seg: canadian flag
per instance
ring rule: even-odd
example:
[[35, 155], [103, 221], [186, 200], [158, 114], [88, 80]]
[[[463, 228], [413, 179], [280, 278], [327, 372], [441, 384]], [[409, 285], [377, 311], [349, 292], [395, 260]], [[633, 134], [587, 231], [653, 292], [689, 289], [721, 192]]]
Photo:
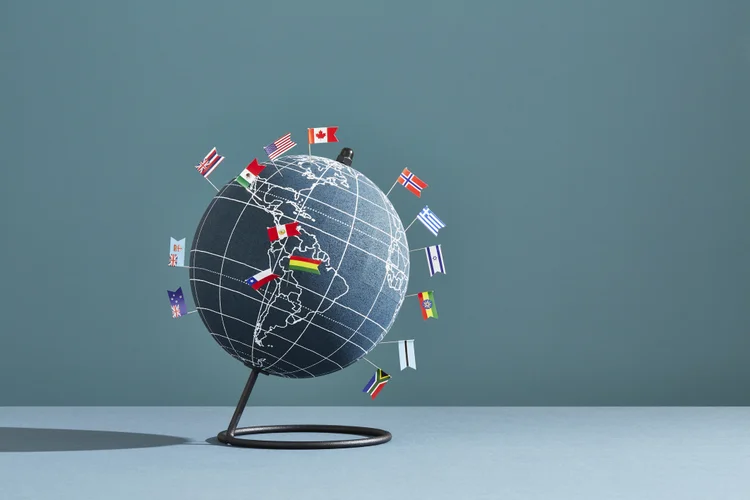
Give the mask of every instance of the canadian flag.
[[275, 226], [275, 227], [268, 228], [268, 233], [270, 241], [274, 241], [283, 239], [289, 236], [296, 236], [300, 235], [298, 228], [299, 222], [294, 222], [288, 224]]
[[308, 136], [309, 144], [324, 143], [328, 143], [339, 142], [335, 135], [337, 131], [338, 127], [321, 127], [319, 128], [308, 128]]

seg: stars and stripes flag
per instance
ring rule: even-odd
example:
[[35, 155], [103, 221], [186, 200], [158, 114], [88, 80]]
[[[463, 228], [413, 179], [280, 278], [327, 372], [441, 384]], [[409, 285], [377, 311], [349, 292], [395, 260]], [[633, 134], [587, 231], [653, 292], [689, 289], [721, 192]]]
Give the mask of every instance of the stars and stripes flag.
[[172, 267], [180, 267], [184, 266], [184, 254], [185, 238], [178, 240], [174, 238], [170, 237], [170, 258], [169, 265]]
[[297, 145], [293, 142], [291, 138], [291, 134], [287, 132], [287, 134], [281, 137], [272, 143], [264, 147], [264, 149], [271, 160], [275, 159], [291, 149]]
[[370, 398], [374, 400], [378, 394], [389, 380], [391, 378], [390, 375], [383, 371], [382, 369], [378, 368], [376, 372], [370, 380], [362, 391], [367, 393], [372, 397]]
[[316, 128], [308, 128], [308, 144], [329, 143], [338, 142], [338, 139], [335, 135], [339, 127], [320, 127]]
[[180, 286], [176, 291], [168, 291], [170, 301], [170, 305], [172, 312], [172, 317], [177, 318], [187, 314], [187, 312], [184, 298], [183, 293]]
[[421, 197], [421, 191], [428, 186], [427, 184], [406, 168], [404, 168], [397, 181], [408, 190], [418, 197]]
[[416, 370], [416, 366], [414, 348], [414, 340], [402, 340], [398, 342], [400, 362], [400, 367], [402, 371], [406, 368], [411, 368]]
[[263, 286], [271, 281], [280, 277], [272, 272], [271, 268], [265, 270], [260, 272], [246, 280], [246, 283], [256, 290], [260, 289]]
[[300, 234], [299, 229], [298, 231], [299, 222], [294, 222], [286, 224], [271, 227], [267, 229], [270, 241], [274, 241], [286, 238], [286, 237], [299, 236]]
[[203, 177], [207, 178], [210, 174], [224, 159], [224, 157], [218, 154], [217, 149], [214, 147], [206, 156], [200, 164], [195, 167], [198, 171]]
[[446, 273], [442, 254], [441, 245], [437, 245], [431, 246], [425, 248], [426, 255], [427, 259], [430, 276], [434, 276], [438, 272], [445, 274]]
[[257, 158], [256, 158], [246, 167], [236, 179], [239, 184], [243, 186], [246, 190], [250, 191], [250, 188], [265, 167], [265, 165], [259, 164]]
[[419, 213], [417, 217], [433, 235], [437, 236], [440, 229], [446, 227], [446, 226], [426, 205], [423, 210]]

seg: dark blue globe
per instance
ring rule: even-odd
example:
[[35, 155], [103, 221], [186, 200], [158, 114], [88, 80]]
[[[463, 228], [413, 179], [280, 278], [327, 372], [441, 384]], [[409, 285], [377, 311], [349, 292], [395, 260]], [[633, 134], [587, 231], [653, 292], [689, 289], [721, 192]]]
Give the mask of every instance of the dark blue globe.
[[317, 377], [341, 370], [367, 354], [384, 338], [394, 321], [405, 297], [409, 273], [409, 249], [402, 222], [385, 194], [365, 176], [351, 167], [327, 158], [300, 155], [282, 157], [266, 164], [259, 178], [247, 189], [234, 179], [224, 186], [211, 202], [198, 225], [190, 253], [190, 284], [195, 305], [207, 329], [225, 351], [246, 365], [272, 375], [295, 378]]

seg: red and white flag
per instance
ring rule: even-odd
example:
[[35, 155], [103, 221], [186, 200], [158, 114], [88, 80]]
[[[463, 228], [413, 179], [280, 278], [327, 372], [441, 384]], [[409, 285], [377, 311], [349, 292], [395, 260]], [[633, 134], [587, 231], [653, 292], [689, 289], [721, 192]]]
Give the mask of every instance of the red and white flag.
[[269, 269], [262, 271], [244, 281], [254, 289], [257, 290], [266, 284], [275, 279], [279, 278], [279, 275], [274, 274], [270, 268]]
[[250, 188], [265, 167], [265, 165], [259, 164], [256, 157], [236, 179], [238, 183], [250, 191]]
[[309, 144], [326, 143], [339, 142], [335, 134], [339, 127], [320, 127], [318, 128], [308, 128], [308, 138]]
[[210, 174], [224, 159], [224, 157], [218, 154], [217, 149], [214, 147], [206, 156], [200, 164], [195, 167], [201, 175], [207, 178]]
[[270, 241], [274, 241], [283, 239], [287, 237], [296, 236], [300, 235], [298, 228], [299, 222], [294, 222], [288, 224], [275, 226], [275, 227], [268, 228], [268, 233]]
[[408, 190], [418, 197], [421, 197], [421, 191], [425, 188], [429, 186], [414, 174], [410, 172], [406, 167], [402, 172], [397, 181]]

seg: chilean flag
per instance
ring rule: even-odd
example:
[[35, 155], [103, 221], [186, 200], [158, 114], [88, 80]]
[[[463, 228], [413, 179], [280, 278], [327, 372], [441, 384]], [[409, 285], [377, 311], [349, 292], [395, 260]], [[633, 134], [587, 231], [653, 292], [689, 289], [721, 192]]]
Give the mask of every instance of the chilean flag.
[[274, 241], [286, 238], [288, 236], [296, 236], [300, 235], [298, 228], [299, 223], [297, 222], [286, 224], [268, 228], [268, 234], [270, 241]]
[[338, 127], [320, 127], [318, 128], [308, 128], [308, 138], [309, 144], [324, 143], [328, 143], [339, 142], [335, 135]]
[[279, 278], [279, 276], [273, 273], [269, 267], [269, 269], [262, 271], [244, 281], [254, 289], [257, 290], [269, 282], [275, 279]]

